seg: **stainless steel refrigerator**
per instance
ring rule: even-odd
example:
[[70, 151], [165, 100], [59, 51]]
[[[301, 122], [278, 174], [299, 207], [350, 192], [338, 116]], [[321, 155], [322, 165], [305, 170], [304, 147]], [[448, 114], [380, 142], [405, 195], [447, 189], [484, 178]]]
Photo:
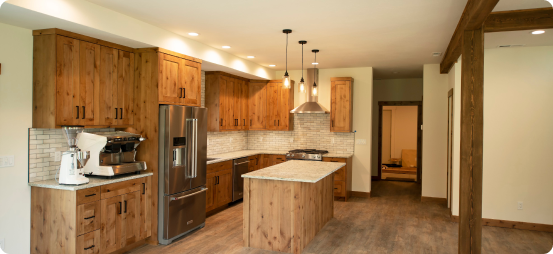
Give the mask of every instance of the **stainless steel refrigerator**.
[[161, 105], [159, 117], [159, 190], [158, 239], [161, 244], [170, 244], [173, 240], [205, 225], [206, 211], [206, 164], [207, 142], [207, 108], [166, 105]]

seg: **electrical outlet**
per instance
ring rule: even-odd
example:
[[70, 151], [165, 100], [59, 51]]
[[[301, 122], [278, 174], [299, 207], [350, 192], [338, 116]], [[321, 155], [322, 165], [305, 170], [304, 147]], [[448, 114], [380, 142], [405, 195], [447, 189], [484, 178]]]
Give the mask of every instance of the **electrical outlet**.
[[517, 206], [518, 210], [523, 210], [523, 202], [519, 201]]
[[294, 142], [294, 138], [290, 138], [290, 143], [293, 143]]
[[356, 144], [361, 145], [366, 145], [367, 143], [366, 139], [357, 139], [356, 142]]
[[6, 252], [5, 244], [5, 240], [4, 238], [0, 238], [0, 249], [5, 252]]
[[57, 162], [61, 161], [61, 151], [56, 151], [55, 154], [55, 161]]

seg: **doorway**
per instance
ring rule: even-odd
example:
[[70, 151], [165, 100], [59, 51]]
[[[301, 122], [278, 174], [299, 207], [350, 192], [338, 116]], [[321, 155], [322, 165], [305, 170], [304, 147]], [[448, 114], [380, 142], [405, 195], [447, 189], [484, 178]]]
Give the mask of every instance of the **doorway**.
[[401, 101], [399, 102], [379, 102], [378, 151], [378, 180], [414, 181], [420, 183], [422, 180], [422, 133], [421, 129], [422, 121], [422, 101]]

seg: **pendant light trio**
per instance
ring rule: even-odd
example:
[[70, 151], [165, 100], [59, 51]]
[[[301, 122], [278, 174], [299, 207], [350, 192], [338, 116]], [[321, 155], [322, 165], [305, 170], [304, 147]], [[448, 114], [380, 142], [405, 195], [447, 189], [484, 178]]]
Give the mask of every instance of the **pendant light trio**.
[[[285, 88], [290, 88], [290, 77], [287, 70], [287, 58], [288, 38], [288, 34], [292, 33], [292, 29], [284, 29], [283, 31], [286, 35], [286, 69], [285, 73], [283, 77], [283, 83]], [[305, 91], [305, 83], [303, 75], [303, 46], [308, 42], [304, 40], [298, 41], [300, 42], [298, 43], [302, 45], [302, 77], [299, 83], [299, 86], [300, 92], [304, 93]], [[317, 85], [315, 81], [314, 82], [313, 87], [311, 92], [312, 96], [317, 96]], [[318, 64], [316, 60], [316, 54], [320, 51], [317, 49], [312, 50], [312, 52], [315, 53], [315, 61], [313, 64], [315, 68], [317, 64]]]

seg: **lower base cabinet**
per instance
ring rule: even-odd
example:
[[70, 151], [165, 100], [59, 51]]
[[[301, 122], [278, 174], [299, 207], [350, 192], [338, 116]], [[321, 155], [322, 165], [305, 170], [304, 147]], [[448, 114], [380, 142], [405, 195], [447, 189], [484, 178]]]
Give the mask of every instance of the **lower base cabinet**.
[[232, 161], [233, 160], [214, 164], [207, 165], [207, 178], [206, 185], [207, 189], [206, 194], [206, 212], [208, 212], [232, 202]]
[[323, 161], [328, 162], [337, 162], [346, 163], [346, 165], [334, 173], [334, 197], [344, 198], [345, 201], [347, 201], [351, 194], [352, 180], [352, 158], [341, 158], [323, 157]]
[[31, 253], [48, 253], [107, 254], [127, 250], [131, 245], [151, 236], [151, 176], [101, 186], [74, 191], [35, 187], [31, 188]]

